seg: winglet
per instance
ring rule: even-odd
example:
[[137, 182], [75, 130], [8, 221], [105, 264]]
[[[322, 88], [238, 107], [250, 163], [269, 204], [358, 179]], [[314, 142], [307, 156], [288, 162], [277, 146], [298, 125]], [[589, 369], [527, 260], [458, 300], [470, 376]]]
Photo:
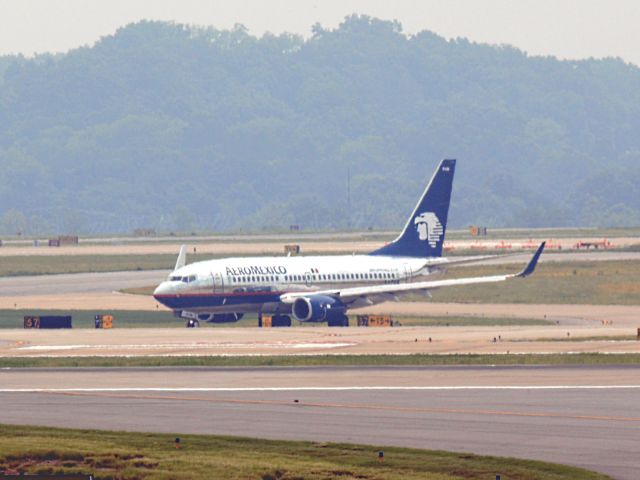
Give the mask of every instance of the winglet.
[[176, 270], [185, 266], [186, 264], [186, 255], [187, 247], [186, 245], [182, 245], [175, 265], [174, 270]]
[[546, 242], [542, 242], [528, 264], [521, 272], [516, 275], [516, 277], [522, 277], [522, 278], [532, 275], [536, 267], [539, 259], [545, 247]]

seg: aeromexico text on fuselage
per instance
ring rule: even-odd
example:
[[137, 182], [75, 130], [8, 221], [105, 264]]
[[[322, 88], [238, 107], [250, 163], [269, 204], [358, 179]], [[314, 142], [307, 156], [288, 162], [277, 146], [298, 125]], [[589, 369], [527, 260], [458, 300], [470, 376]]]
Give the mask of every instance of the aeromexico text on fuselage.
[[267, 266], [231, 267], [225, 267], [227, 276], [231, 276], [236, 277], [240, 276], [257, 275], [273, 275], [277, 274], [286, 275], [287, 273], [287, 268], [281, 265], [279, 266]]

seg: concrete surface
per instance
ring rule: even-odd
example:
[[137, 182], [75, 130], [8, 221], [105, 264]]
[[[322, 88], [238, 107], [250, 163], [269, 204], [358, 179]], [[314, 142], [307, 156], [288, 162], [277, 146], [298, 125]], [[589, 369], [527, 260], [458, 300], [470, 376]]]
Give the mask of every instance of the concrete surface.
[[640, 341], [635, 340], [636, 328], [622, 326], [499, 326], [368, 328], [332, 328], [325, 326], [308, 326], [284, 329], [234, 328], [160, 328], [100, 330], [87, 329], [46, 330], [0, 329], [0, 357], [111, 356], [194, 356], [217, 355], [290, 355], [323, 354], [402, 354], [421, 353], [430, 354], [475, 353], [479, 354], [502, 353], [575, 353], [594, 352], [617, 353], [640, 353]]
[[606, 473], [617, 479], [636, 480], [640, 454], [640, 367], [395, 367], [386, 368], [324, 367], [320, 368], [246, 368], [236, 369], [202, 368], [149, 369], [36, 369], [0, 371], [0, 423], [24, 424], [174, 433], [213, 433], [267, 438], [333, 441], [439, 449], [535, 459], [570, 464]]

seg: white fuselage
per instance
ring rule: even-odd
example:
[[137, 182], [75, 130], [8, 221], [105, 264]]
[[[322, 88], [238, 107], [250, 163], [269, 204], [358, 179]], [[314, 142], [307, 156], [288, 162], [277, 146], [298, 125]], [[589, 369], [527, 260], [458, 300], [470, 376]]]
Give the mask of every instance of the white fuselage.
[[219, 312], [268, 311], [277, 310], [275, 297], [285, 293], [319, 290], [337, 287], [406, 282], [416, 277], [429, 274], [430, 268], [445, 265], [448, 261], [443, 257], [423, 259], [419, 258], [364, 255], [339, 255], [341, 256], [245, 257], [218, 259], [194, 263], [175, 270], [154, 292], [155, 298], [173, 310], [185, 310]]

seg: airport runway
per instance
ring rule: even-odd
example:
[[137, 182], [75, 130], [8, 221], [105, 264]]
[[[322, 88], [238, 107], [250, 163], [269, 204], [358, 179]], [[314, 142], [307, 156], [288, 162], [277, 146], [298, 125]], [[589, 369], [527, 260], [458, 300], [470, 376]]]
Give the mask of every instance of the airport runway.
[[0, 423], [24, 424], [174, 433], [206, 433], [320, 441], [333, 441], [439, 449], [535, 459], [570, 464], [606, 473], [617, 479], [637, 479], [640, 454], [640, 367], [411, 367], [233, 368], [93, 369], [33, 369], [0, 371]]

